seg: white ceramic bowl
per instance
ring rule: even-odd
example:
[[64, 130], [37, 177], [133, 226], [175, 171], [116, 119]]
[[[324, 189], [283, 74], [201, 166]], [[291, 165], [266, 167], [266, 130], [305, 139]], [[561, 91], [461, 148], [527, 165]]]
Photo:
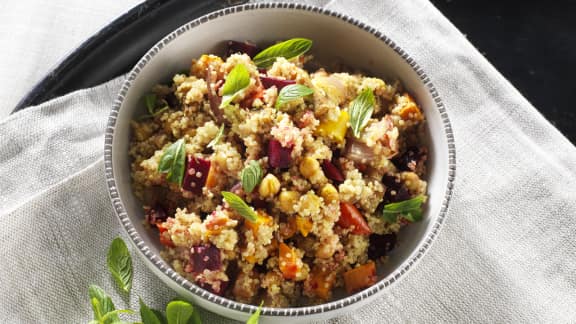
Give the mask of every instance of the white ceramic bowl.
[[224, 316], [245, 321], [256, 307], [220, 297], [198, 287], [176, 273], [159, 256], [160, 245], [156, 234], [143, 228], [143, 212], [140, 204], [132, 193], [128, 152], [130, 132], [129, 121], [142, 110], [140, 99], [155, 84], [169, 80], [173, 74], [189, 67], [191, 59], [206, 53], [224, 53], [226, 40], [249, 40], [262, 44], [297, 37], [305, 37], [313, 40], [314, 44], [311, 53], [321, 62], [331, 62], [335, 60], [388, 80], [399, 79], [421, 106], [428, 122], [429, 160], [429, 200], [426, 205], [424, 220], [407, 227], [399, 236], [400, 246], [391, 254], [388, 264], [378, 270], [380, 279], [377, 284], [358, 293], [316, 306], [289, 308], [263, 308], [261, 323], [300, 322], [329, 318], [358, 308], [378, 296], [386, 293], [386, 288], [398, 281], [425, 254], [438, 232], [444, 219], [451, 194], [455, 173], [455, 147], [448, 115], [430, 79], [410, 56], [381, 32], [348, 16], [307, 5], [291, 4], [248, 4], [215, 12], [188, 23], [168, 35], [153, 47], [135, 66], [124, 83], [109, 118], [105, 139], [105, 159], [106, 177], [112, 202], [120, 221], [147, 264], [158, 277], [180, 294], [202, 307]]

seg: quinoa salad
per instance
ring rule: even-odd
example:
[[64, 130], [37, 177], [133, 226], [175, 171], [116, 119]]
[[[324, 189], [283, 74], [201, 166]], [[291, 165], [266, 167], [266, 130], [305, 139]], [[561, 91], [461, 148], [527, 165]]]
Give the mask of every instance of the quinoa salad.
[[294, 37], [261, 50], [250, 42], [229, 41], [227, 53], [220, 56], [208, 54], [192, 59], [190, 69], [174, 75], [170, 81], [156, 86], [142, 99], [142, 115], [133, 120], [130, 147], [132, 186], [143, 207], [146, 225], [156, 234], [163, 247], [161, 256], [180, 275], [206, 290], [239, 302], [272, 307], [287, 307], [319, 304], [363, 290], [379, 281], [377, 270], [398, 243], [397, 237], [401, 228], [421, 220], [427, 196], [426, 170], [425, 117], [417, 103], [398, 81], [384, 80], [359, 71], [342, 68], [330, 71], [318, 67], [310, 54], [312, 40]]

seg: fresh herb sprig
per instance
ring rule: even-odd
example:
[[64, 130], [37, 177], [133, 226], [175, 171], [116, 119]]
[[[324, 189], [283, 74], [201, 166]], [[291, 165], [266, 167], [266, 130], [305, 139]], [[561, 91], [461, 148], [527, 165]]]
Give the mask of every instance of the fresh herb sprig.
[[399, 202], [387, 204], [384, 207], [382, 214], [383, 217], [386, 222], [392, 224], [397, 222], [399, 215], [405, 219], [410, 222], [416, 222], [421, 220], [423, 215], [422, 212], [422, 205], [425, 199], [425, 198], [422, 194], [411, 199]]
[[226, 78], [225, 82], [222, 88], [222, 101], [220, 105], [221, 109], [228, 106], [236, 96], [250, 84], [250, 75], [248, 70], [245, 65], [240, 63], [235, 66], [229, 73]]
[[129, 293], [132, 286], [133, 273], [132, 262], [128, 249], [124, 241], [119, 237], [113, 240], [107, 254], [107, 264], [109, 270], [120, 289], [126, 293]]
[[254, 56], [253, 61], [258, 68], [267, 68], [271, 66], [275, 62], [277, 57], [283, 57], [287, 59], [291, 59], [295, 57], [299, 56], [307, 52], [312, 46], [312, 42], [310, 39], [302, 38], [294, 38], [276, 44], [269, 47]]
[[243, 217], [248, 220], [255, 223], [257, 220], [257, 215], [253, 208], [246, 204], [240, 197], [235, 194], [231, 192], [226, 191], [222, 191], [221, 193], [224, 199], [228, 204], [234, 210]]
[[157, 94], [152, 93], [148, 93], [150, 94], [145, 95], [143, 99], [147, 112], [149, 113], [141, 117], [142, 119], [151, 118], [156, 116], [169, 109], [168, 103], [163, 99], [158, 100]]
[[253, 160], [251, 160], [247, 166], [243, 169], [240, 175], [241, 179], [242, 186], [245, 192], [251, 193], [254, 189], [261, 181], [263, 176], [263, 172], [261, 167], [259, 163]]
[[213, 147], [219, 143], [224, 133], [225, 127], [223, 123], [220, 127], [218, 132], [214, 138], [209, 142], [207, 146], [208, 148], [212, 148]]
[[184, 177], [186, 159], [185, 144], [183, 139], [179, 139], [179, 140], [170, 145], [165, 151], [158, 166], [158, 172], [163, 173], [167, 173], [166, 179], [170, 182], [175, 183], [181, 185]]
[[247, 321], [246, 324], [258, 324], [261, 311], [263, 305], [263, 301], [262, 300], [258, 308], [257, 309], [250, 317]]
[[310, 95], [314, 93], [314, 90], [304, 85], [298, 84], [292, 84], [284, 87], [279, 91], [278, 97], [276, 101], [275, 108], [278, 109], [283, 105], [296, 99]]
[[371, 117], [374, 110], [375, 103], [375, 99], [373, 93], [371, 89], [364, 89], [352, 102], [349, 109], [350, 123], [352, 129], [353, 135], [358, 139], [362, 130], [367, 124]]

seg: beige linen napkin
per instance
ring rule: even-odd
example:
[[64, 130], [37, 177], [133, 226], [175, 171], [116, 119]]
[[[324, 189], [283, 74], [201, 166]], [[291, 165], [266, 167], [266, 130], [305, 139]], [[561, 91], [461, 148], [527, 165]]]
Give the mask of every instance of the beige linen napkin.
[[[414, 57], [429, 75], [443, 99], [452, 122], [456, 141], [457, 159], [456, 186], [445, 224], [436, 242], [417, 266], [373, 303], [357, 311], [335, 319], [330, 323], [441, 322], [507, 322], [546, 323], [573, 322], [576, 316], [576, 149], [525, 100], [429, 2], [422, 0], [409, 1], [389, 0], [385, 1], [321, 1], [316, 4], [351, 15], [378, 28]], [[80, 91], [13, 115], [0, 122], [0, 288], [0, 322], [21, 323], [86, 323], [92, 316], [86, 290], [90, 283], [98, 284], [111, 294], [118, 307], [130, 306], [137, 310], [137, 299], [126, 300], [115, 290], [105, 265], [106, 250], [111, 240], [122, 232], [109, 203], [103, 172], [103, 133], [108, 113], [121, 80], [117, 79], [95, 88]], [[152, 274], [136, 256], [133, 297], [140, 296], [153, 307], [162, 308], [174, 294]], [[231, 322], [203, 310], [204, 323], [226, 323]]]

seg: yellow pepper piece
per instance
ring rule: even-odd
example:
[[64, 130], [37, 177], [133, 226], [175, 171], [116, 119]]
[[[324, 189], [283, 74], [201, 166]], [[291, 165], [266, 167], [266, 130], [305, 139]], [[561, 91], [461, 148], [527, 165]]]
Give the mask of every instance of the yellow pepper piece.
[[312, 221], [309, 217], [305, 217], [297, 216], [296, 218], [296, 222], [297, 228], [304, 237], [308, 237], [307, 236], [311, 230], [313, 225]]
[[319, 136], [327, 137], [339, 143], [343, 143], [346, 133], [347, 129], [347, 125], [349, 118], [347, 111], [342, 110], [337, 120], [334, 121], [330, 120], [321, 122], [317, 128], [317, 132]]

